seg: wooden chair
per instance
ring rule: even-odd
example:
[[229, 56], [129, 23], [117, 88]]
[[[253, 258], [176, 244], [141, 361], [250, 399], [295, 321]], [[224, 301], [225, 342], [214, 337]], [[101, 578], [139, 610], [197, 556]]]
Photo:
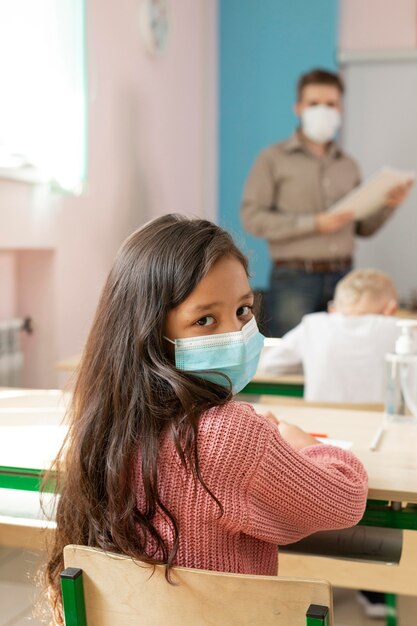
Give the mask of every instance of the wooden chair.
[[70, 545], [64, 548], [65, 571], [61, 575], [61, 582], [66, 626], [253, 626], [333, 626], [332, 589], [328, 581], [221, 573], [177, 567], [172, 570], [174, 585], [166, 582], [164, 566], [153, 567], [125, 556], [105, 552], [92, 548]]

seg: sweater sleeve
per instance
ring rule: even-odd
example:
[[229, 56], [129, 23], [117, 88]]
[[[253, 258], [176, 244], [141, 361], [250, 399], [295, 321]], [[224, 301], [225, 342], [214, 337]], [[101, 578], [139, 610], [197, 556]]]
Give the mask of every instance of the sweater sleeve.
[[354, 526], [361, 519], [366, 505], [367, 489], [367, 475], [362, 464], [351, 452], [327, 445], [314, 445], [299, 451], [291, 447], [281, 436], [278, 430], [271, 425], [270, 432], [263, 455], [248, 487], [247, 525], [244, 532], [265, 541], [283, 545], [294, 542], [314, 532]]

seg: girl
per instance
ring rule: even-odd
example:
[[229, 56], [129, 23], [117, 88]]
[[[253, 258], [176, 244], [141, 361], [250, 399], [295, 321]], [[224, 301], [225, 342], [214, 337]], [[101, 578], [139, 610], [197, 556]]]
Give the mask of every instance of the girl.
[[323, 445], [293, 425], [272, 423], [249, 405], [232, 399], [252, 378], [263, 342], [253, 315], [254, 298], [248, 282], [248, 262], [225, 231], [208, 221], [166, 214], [131, 235], [120, 249], [103, 291], [86, 347], [74, 392], [68, 436], [55, 466], [65, 459], [65, 472], [57, 514], [57, 532], [47, 568], [47, 580], [60, 621], [59, 575], [63, 568], [62, 549], [71, 542], [124, 553], [151, 563], [165, 563], [219, 571], [273, 575], [277, 574], [277, 545], [291, 543], [312, 532], [354, 525], [361, 518], [366, 501], [367, 479], [361, 463], [349, 452]]

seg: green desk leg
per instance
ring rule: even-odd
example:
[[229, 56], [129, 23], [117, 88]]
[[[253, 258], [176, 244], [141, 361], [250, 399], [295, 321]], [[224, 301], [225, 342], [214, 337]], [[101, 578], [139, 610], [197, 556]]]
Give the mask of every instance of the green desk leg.
[[60, 574], [64, 614], [65, 622], [65, 626], [87, 626], [84, 597], [83, 587], [82, 570], [77, 568], [68, 568]]
[[396, 598], [396, 594], [385, 593], [385, 601], [387, 609], [386, 626], [397, 626], [397, 621]]
[[306, 615], [306, 626], [329, 626], [329, 611], [327, 606], [311, 604], [308, 609]]

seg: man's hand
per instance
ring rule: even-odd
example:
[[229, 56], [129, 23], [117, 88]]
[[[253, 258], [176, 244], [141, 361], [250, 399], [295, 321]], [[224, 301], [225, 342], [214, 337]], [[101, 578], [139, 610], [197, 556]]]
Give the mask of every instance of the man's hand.
[[395, 187], [387, 194], [386, 201], [387, 205], [391, 208], [394, 209], [406, 199], [413, 184], [413, 180]]
[[339, 213], [333, 213], [321, 212], [316, 215], [316, 231], [321, 234], [330, 234], [335, 232], [341, 229], [348, 224], [354, 220], [354, 211], [344, 211]]

